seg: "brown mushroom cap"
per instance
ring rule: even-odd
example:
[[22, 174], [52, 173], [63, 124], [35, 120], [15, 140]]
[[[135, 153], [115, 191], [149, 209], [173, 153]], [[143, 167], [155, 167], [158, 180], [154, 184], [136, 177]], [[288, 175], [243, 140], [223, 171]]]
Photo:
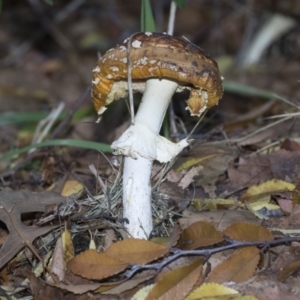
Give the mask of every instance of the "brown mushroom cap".
[[[131, 66], [131, 74], [133, 83], [152, 78], [166, 79], [173, 80], [179, 83], [179, 90], [186, 88], [190, 89], [191, 93], [190, 97], [187, 101], [188, 108], [192, 115], [199, 115], [204, 110], [217, 104], [223, 93], [222, 79], [216, 62], [204, 53], [202, 49], [185, 39], [180, 37], [176, 37], [160, 33], [138, 33], [131, 38], [131, 43], [129, 51]], [[113, 85], [122, 81], [127, 82], [127, 60], [128, 39], [121, 44], [107, 51], [99, 60], [96, 67], [93, 71], [93, 81], [92, 94], [95, 110], [100, 114], [104, 106], [117, 99], [126, 96], [126, 93], [112, 92]]]

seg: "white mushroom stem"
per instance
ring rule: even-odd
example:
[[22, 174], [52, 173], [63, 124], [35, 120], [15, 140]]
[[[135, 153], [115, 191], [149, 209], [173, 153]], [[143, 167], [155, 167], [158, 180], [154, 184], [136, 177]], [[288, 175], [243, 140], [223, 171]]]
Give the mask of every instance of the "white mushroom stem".
[[155, 159], [161, 162], [168, 162], [179, 153], [182, 149], [188, 145], [187, 141], [183, 140], [178, 143], [173, 143], [158, 135], [168, 106], [172, 96], [177, 88], [177, 83], [167, 80], [149, 79], [146, 84], [146, 88], [142, 100], [135, 118], [135, 124], [130, 126], [117, 141], [112, 144], [112, 148], [115, 149], [117, 154], [122, 154], [126, 156], [125, 160], [123, 176], [123, 217], [129, 219], [129, 224], [126, 225], [126, 229], [131, 236], [137, 238], [148, 238], [153, 228], [151, 208], [151, 184], [150, 180], [153, 161]]

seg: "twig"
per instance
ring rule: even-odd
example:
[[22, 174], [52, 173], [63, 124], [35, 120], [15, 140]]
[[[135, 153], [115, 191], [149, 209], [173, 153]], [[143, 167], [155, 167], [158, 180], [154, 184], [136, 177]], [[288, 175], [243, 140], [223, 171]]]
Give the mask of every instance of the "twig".
[[251, 247], [255, 246], [261, 248], [267, 248], [276, 246], [284, 244], [289, 244], [292, 242], [300, 242], [300, 237], [285, 237], [280, 239], [271, 241], [248, 242], [244, 242], [234, 241], [228, 239], [229, 245], [222, 246], [210, 249], [190, 250], [171, 249], [172, 254], [166, 259], [159, 263], [140, 265], [133, 265], [131, 269], [127, 271], [125, 275], [129, 279], [136, 273], [143, 270], [150, 269], [154, 269], [158, 272], [166, 266], [175, 260], [181, 257], [186, 256], [203, 256], [207, 260], [211, 255], [227, 250], [245, 247]]
[[207, 143], [207, 145], [213, 145], [227, 143], [238, 143], [243, 141], [265, 130], [279, 124], [288, 120], [292, 119], [292, 117], [285, 117], [287, 118], [282, 118], [282, 119], [275, 122], [257, 130], [243, 137], [239, 138], [225, 140], [213, 142]]

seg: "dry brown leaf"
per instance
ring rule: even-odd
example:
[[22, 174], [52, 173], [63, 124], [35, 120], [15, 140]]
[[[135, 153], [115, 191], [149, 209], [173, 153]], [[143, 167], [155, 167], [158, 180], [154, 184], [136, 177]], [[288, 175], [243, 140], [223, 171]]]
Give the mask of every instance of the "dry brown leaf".
[[180, 300], [185, 298], [190, 292], [198, 280], [201, 274], [204, 259], [200, 258], [187, 266], [180, 267], [169, 272], [163, 275], [156, 284], [147, 296], [146, 300], [156, 299], [167, 300]]
[[71, 292], [73, 294], [83, 294], [89, 292], [94, 291], [102, 284], [100, 283], [82, 284], [65, 284], [61, 283], [59, 284], [50, 284], [51, 286], [67, 291]]
[[223, 241], [223, 234], [219, 231], [211, 224], [205, 221], [200, 221], [195, 223], [194, 223], [184, 230], [181, 235], [176, 245], [179, 248], [185, 250], [189, 250], [197, 248], [216, 244]]
[[218, 209], [218, 207], [228, 207], [232, 206], [236, 208], [237, 207], [244, 207], [245, 205], [241, 203], [234, 199], [216, 198], [213, 199], [209, 198], [193, 198], [192, 203], [193, 207], [200, 211], [205, 211], [207, 210], [212, 211]]
[[237, 251], [230, 257], [224, 261], [212, 270], [212, 272], [208, 275], [207, 282], [214, 282], [218, 283], [231, 282], [236, 282], [236, 283], [245, 281], [252, 277], [258, 264], [260, 257], [260, 251], [255, 247], [247, 247], [249, 248], [244, 248]]
[[231, 163], [228, 167], [228, 174], [229, 178], [233, 185], [240, 189], [246, 187], [250, 186], [273, 179], [278, 179], [287, 181], [292, 182], [297, 182], [298, 176], [300, 169], [300, 150], [294, 151], [287, 151], [282, 149], [275, 152], [269, 154], [253, 156], [248, 159], [240, 158], [238, 165]]
[[128, 267], [127, 263], [116, 258], [111, 257], [104, 253], [99, 253], [94, 250], [88, 250], [81, 253], [71, 260], [68, 265], [69, 269], [74, 273], [81, 276], [89, 279], [93, 279], [100, 280], [104, 278], [108, 277], [121, 272]]
[[298, 182], [292, 194], [292, 198], [293, 206], [297, 205], [295, 204], [300, 204], [300, 182]]
[[222, 231], [226, 229], [230, 225], [235, 222], [244, 221], [256, 224], [261, 224], [262, 221], [257, 219], [253, 214], [248, 211], [243, 210], [237, 211], [223, 210], [219, 210], [210, 212], [204, 211], [206, 212], [195, 212], [195, 209], [189, 208], [183, 211], [183, 218], [179, 219], [179, 223], [181, 228], [185, 229], [192, 224], [199, 221], [205, 221], [209, 222], [215, 226], [218, 230]]
[[47, 233], [54, 228], [50, 226], [45, 227], [31, 226], [25, 226], [21, 220], [21, 215], [26, 213], [39, 212], [45, 212], [48, 205], [58, 204], [65, 200], [65, 198], [56, 193], [52, 192], [33, 193], [28, 191], [13, 191], [9, 189], [5, 189], [0, 192], [0, 220], [8, 227], [9, 234], [0, 251], [0, 268], [4, 265], [18, 253], [22, 249], [26, 246], [34, 251], [31, 244], [38, 237]]
[[293, 274], [299, 271], [300, 269], [300, 260], [293, 262], [289, 264], [285, 267], [282, 269], [277, 278], [277, 280], [282, 282], [283, 281], [288, 277]]
[[229, 226], [223, 233], [230, 238], [237, 241], [244, 241], [249, 242], [260, 241], [264, 242], [265, 241], [270, 241], [274, 239], [274, 238], [271, 232], [267, 229], [259, 225], [254, 224], [245, 222], [238, 222]]
[[[51, 273], [55, 275], [60, 282], [64, 280], [65, 276], [65, 264], [64, 260], [63, 247], [62, 240], [63, 239], [59, 238], [56, 243], [51, 262], [51, 266], [50, 269]], [[46, 280], [49, 283], [53, 284], [54, 282], [53, 278], [49, 275]]]
[[[116, 286], [116, 285], [111, 287], [111, 289], [107, 290], [104, 292], [102, 292], [102, 294], [119, 295], [138, 286], [140, 284], [153, 278], [156, 274], [157, 273], [153, 270], [147, 270], [140, 273], [136, 274], [136, 276], [130, 279], [120, 283]], [[97, 293], [101, 291], [102, 285], [100, 288], [93, 292]]]
[[130, 238], [118, 242], [111, 245], [104, 253], [109, 256], [123, 261], [128, 263], [135, 264], [145, 264], [163, 256], [170, 251], [165, 247], [147, 240]]
[[281, 144], [280, 148], [283, 149], [290, 151], [295, 151], [300, 150], [300, 144], [295, 141], [289, 139], [285, 139]]
[[183, 175], [182, 173], [178, 172], [174, 171], [176, 170], [171, 169], [166, 175], [166, 177], [167, 181], [175, 183], [177, 183], [182, 179]]
[[172, 231], [169, 237], [154, 237], [150, 240], [157, 244], [159, 244], [169, 249], [175, 246], [177, 242], [180, 237], [181, 231], [180, 233], [179, 227], [177, 223], [175, 223]]
[[176, 171], [188, 170], [193, 166], [201, 165], [204, 169], [194, 178], [195, 182], [194, 184], [197, 188], [199, 186], [203, 187], [204, 191], [209, 194], [209, 197], [214, 198], [216, 197], [216, 186], [215, 184], [219, 178], [220, 175], [225, 173], [228, 166], [228, 162], [234, 159], [236, 155], [236, 148], [227, 146], [220, 146], [217, 148], [214, 146], [205, 146], [202, 144], [193, 147], [189, 157], [183, 157], [178, 159], [176, 163], [177, 164]]
[[200, 166], [193, 167], [189, 170], [186, 173], [180, 181], [178, 185], [180, 188], [185, 189], [194, 181], [194, 177], [199, 174], [200, 171], [203, 170], [203, 166], [200, 165]]
[[118, 238], [116, 234], [115, 230], [111, 229], [105, 229], [103, 233], [104, 237], [103, 241], [103, 245], [101, 245], [103, 250], [103, 251], [107, 250], [110, 246], [118, 240]]
[[282, 212], [286, 215], [287, 215], [291, 214], [293, 207], [293, 201], [288, 199], [276, 199], [277, 202]]
[[[43, 280], [36, 278], [34, 274], [29, 271], [24, 269], [18, 271], [18, 274], [21, 275], [30, 280], [30, 287], [33, 299], [38, 300], [51, 300], [55, 299], [60, 300], [60, 299], [69, 300], [87, 300], [91, 299], [95, 300], [100, 299], [105, 299], [103, 296], [89, 295], [87, 291], [93, 290], [93, 285], [96, 289], [96, 284], [85, 285], [85, 288], [82, 288], [82, 286], [69, 286], [61, 284], [59, 287], [47, 284]], [[76, 294], [84, 294], [82, 295], [74, 295]]]

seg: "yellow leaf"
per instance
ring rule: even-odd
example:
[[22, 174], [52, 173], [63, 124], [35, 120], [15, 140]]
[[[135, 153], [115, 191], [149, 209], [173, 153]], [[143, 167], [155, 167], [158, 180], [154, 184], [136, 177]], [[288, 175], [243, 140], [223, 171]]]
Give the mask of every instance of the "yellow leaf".
[[62, 241], [64, 256], [64, 260], [65, 266], [73, 257], [74, 259], [74, 249], [71, 235], [69, 231], [67, 230], [65, 230], [62, 234]]
[[295, 189], [295, 185], [288, 182], [276, 179], [272, 179], [274, 180], [270, 180], [263, 183], [252, 186], [242, 195], [240, 200], [243, 201], [251, 202], [276, 192], [283, 191], [292, 191]]
[[186, 161], [175, 169], [177, 170], [175, 171], [180, 172], [184, 170], [187, 170], [193, 166], [200, 164], [203, 161], [213, 157], [217, 155], [218, 154], [212, 154], [203, 157], [197, 158], [192, 158]]
[[[185, 300], [190, 300], [211, 299], [215, 299], [212, 297], [218, 297], [218, 300], [219, 299], [223, 299], [218, 296], [230, 296], [228, 297], [240, 295], [239, 294], [236, 290], [235, 290], [216, 283], [205, 283], [191, 293]], [[232, 298], [228, 298], [226, 299], [230, 299]]]
[[152, 285], [148, 285], [139, 290], [131, 299], [132, 300], [138, 300], [145, 299], [146, 297], [155, 285], [156, 284], [150, 284]]
[[258, 211], [264, 208], [270, 211], [273, 210], [280, 210], [280, 206], [278, 205], [273, 204], [269, 203], [270, 199], [269, 196], [267, 200], [268, 201], [260, 201], [252, 203], [249, 203], [253, 210]]
[[84, 187], [79, 181], [75, 180], [68, 180], [70, 181], [66, 181], [66, 182], [64, 185], [63, 189], [61, 193], [62, 196], [67, 197], [76, 194], [76, 195], [80, 196], [83, 191]]

